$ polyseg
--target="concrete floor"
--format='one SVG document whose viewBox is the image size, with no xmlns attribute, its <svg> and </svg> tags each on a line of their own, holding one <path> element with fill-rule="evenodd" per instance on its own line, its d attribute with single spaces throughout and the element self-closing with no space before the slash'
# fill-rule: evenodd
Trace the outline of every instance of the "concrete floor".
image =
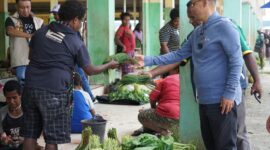
<svg viewBox="0 0 270 150">
<path fill-rule="evenodd" d="M 253 150 L 270 150 L 270 134 L 266 131 L 265 126 L 266 120 L 270 113 L 270 93 L 269 95 L 270 89 L 270 67 L 268 64 L 264 70 L 260 70 L 261 76 L 261 81 L 263 85 L 264 92 L 262 100 L 262 104 L 259 104 L 254 98 L 254 97 L 249 94 L 249 88 L 246 95 L 247 99 L 246 102 L 247 116 L 246 121 L 247 125 L 248 135 L 250 138 L 251 146 Z M 139 106 L 130 106 L 116 105 L 96 104 L 96 109 L 97 113 L 102 115 L 108 122 L 106 128 L 108 129 L 113 127 L 117 129 L 118 133 L 118 137 L 122 137 L 124 135 L 131 134 L 132 132 L 140 127 L 140 125 L 137 119 L 138 110 L 143 107 L 147 108 L 149 105 Z M 74 150 L 80 141 L 80 134 L 71 134 L 72 142 L 68 144 L 64 144 L 59 146 L 59 150 Z M 44 141 L 40 140 L 41 145 L 44 145 Z"/>
</svg>

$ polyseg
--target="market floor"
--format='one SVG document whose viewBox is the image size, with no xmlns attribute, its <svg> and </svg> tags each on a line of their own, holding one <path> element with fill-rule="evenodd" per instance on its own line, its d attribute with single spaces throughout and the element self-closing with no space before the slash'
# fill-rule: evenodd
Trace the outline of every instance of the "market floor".
<svg viewBox="0 0 270 150">
<path fill-rule="evenodd" d="M 261 76 L 261 80 L 263 87 L 264 92 L 262 100 L 262 104 L 259 104 L 254 98 L 254 97 L 249 94 L 249 88 L 246 92 L 247 101 L 246 99 L 247 116 L 246 121 L 247 125 L 248 135 L 250 138 L 251 146 L 252 150 L 270 150 L 270 134 L 266 131 L 265 126 L 266 120 L 270 113 L 270 67 L 268 64 L 265 69 L 260 71 Z M 114 105 L 100 104 L 96 104 L 96 109 L 97 113 L 102 115 L 106 119 L 108 120 L 106 128 L 107 130 L 113 127 L 117 129 L 118 135 L 120 138 L 124 135 L 130 134 L 136 129 L 140 128 L 140 124 L 137 119 L 138 110 L 143 107 L 146 108 L 150 106 L 148 104 L 141 106 L 134 106 Z M 59 145 L 59 150 L 74 150 L 80 142 L 81 136 L 80 134 L 72 134 L 72 142 L 68 144 Z M 39 139 L 39 144 L 44 145 L 43 139 Z"/>
</svg>

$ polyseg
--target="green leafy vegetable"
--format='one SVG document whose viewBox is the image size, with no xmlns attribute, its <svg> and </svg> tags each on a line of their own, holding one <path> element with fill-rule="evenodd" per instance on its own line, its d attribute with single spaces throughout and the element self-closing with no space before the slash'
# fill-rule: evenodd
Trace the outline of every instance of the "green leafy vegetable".
<svg viewBox="0 0 270 150">
<path fill-rule="evenodd" d="M 136 64 L 137 62 L 137 61 L 129 56 L 125 53 L 117 53 L 117 54 L 109 56 L 109 57 L 104 60 L 103 64 L 107 63 L 113 60 L 118 62 L 120 64 L 127 62 L 130 62 L 132 64 Z"/>
</svg>

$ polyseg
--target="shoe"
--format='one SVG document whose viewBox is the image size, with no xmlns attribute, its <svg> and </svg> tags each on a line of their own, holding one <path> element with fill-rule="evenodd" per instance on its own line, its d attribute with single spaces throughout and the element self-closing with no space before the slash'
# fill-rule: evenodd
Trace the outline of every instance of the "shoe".
<svg viewBox="0 0 270 150">
<path fill-rule="evenodd" d="M 156 134 L 156 132 L 152 130 L 147 128 L 142 127 L 134 131 L 131 135 L 132 136 L 139 136 L 141 134 L 146 133 L 154 135 Z"/>
<path fill-rule="evenodd" d="M 140 128 L 134 131 L 131 135 L 132 136 L 139 136 L 139 135 L 144 133 L 144 131 L 143 127 Z"/>
</svg>

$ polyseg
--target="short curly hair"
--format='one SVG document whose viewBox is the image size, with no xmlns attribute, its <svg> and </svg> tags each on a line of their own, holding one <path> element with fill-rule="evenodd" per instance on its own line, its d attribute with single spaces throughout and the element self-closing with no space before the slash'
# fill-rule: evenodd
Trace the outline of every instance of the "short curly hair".
<svg viewBox="0 0 270 150">
<path fill-rule="evenodd" d="M 131 17 L 131 14 L 128 12 L 122 12 L 120 16 L 120 19 L 123 20 L 124 20 L 125 17 Z"/>
<path fill-rule="evenodd" d="M 86 11 L 86 9 L 79 1 L 75 0 L 69 0 L 65 2 L 64 2 L 60 9 L 58 15 L 59 13 L 59 17 L 61 21 L 68 21 L 72 20 L 77 17 L 78 19 L 82 20 L 84 18 Z"/>
<path fill-rule="evenodd" d="M 31 3 L 31 0 L 16 0 L 16 4 L 17 4 L 21 1 L 30 1 Z"/>
<path fill-rule="evenodd" d="M 9 80 L 9 81 L 5 83 L 3 90 L 4 95 L 5 95 L 9 92 L 11 92 L 15 91 L 19 94 L 17 95 L 21 95 L 22 91 L 21 87 L 18 81 L 14 80 Z"/>
<path fill-rule="evenodd" d="M 170 11 L 170 16 L 171 20 L 175 20 L 175 19 L 179 18 L 179 9 L 175 8 Z"/>
</svg>

